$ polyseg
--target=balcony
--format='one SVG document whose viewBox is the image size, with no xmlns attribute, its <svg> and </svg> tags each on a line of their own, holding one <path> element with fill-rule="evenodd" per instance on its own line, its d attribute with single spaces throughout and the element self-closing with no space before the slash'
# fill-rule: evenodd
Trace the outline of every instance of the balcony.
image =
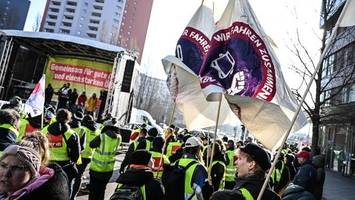
<svg viewBox="0 0 355 200">
<path fill-rule="evenodd" d="M 74 18 L 74 14 L 76 13 L 70 12 L 65 11 L 64 14 L 66 16 L 69 18 L 71 17 Z"/>
<path fill-rule="evenodd" d="M 68 5 L 68 3 L 65 7 L 66 9 L 70 9 L 74 10 L 74 13 L 77 7 L 73 5 Z"/>
<path fill-rule="evenodd" d="M 46 19 L 47 22 L 57 22 L 57 19 L 52 18 L 48 17 Z"/>
<path fill-rule="evenodd" d="M 91 29 L 87 30 L 87 33 L 88 35 L 91 34 L 97 35 L 97 32 L 99 31 L 95 30 L 89 30 Z M 95 37 L 96 37 L 96 36 L 95 35 Z"/>
</svg>

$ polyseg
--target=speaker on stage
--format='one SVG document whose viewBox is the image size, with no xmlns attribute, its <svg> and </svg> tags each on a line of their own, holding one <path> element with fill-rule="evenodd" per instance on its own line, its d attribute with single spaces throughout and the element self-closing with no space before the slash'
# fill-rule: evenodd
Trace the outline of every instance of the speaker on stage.
<svg viewBox="0 0 355 200">
<path fill-rule="evenodd" d="M 130 93 L 130 91 L 132 79 L 134 69 L 135 61 L 133 60 L 127 60 L 126 63 L 123 78 L 122 80 L 121 91 L 124 92 Z"/>
</svg>

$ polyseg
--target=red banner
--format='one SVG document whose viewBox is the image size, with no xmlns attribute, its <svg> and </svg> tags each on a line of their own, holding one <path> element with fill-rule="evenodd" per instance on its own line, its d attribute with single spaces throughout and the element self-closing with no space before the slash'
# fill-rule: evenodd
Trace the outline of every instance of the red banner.
<svg viewBox="0 0 355 200">
<path fill-rule="evenodd" d="M 53 62 L 51 63 L 50 64 L 50 70 L 52 71 L 54 80 L 55 80 L 80 83 L 82 84 L 94 86 L 102 88 L 107 89 L 109 84 L 111 72 L 92 68 L 91 67 L 74 65 Z"/>
</svg>

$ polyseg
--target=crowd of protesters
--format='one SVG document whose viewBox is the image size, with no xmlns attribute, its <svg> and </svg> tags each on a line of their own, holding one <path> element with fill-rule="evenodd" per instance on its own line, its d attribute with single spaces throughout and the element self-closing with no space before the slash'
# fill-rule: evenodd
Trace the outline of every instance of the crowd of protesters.
<svg viewBox="0 0 355 200">
<path fill-rule="evenodd" d="M 21 112 L 21 99 L 17 97 L 12 98 L 9 103 L 0 108 L 0 199 L 56 199 L 60 200 L 75 199 L 80 187 L 84 171 L 89 168 L 90 181 L 88 187 L 90 200 L 104 200 L 106 187 L 113 174 L 117 151 L 122 141 L 120 130 L 115 119 L 109 116 L 104 120 L 97 121 L 92 110 L 79 107 L 73 110 L 71 106 L 85 104 L 85 100 L 81 99 L 79 104 L 73 103 L 74 99 L 69 94 L 77 93 L 75 89 L 70 93 L 70 84 L 65 84 L 58 92 L 58 108 L 48 107 L 43 119 L 37 116 L 33 117 Z M 216 200 L 241 199 L 251 200 L 257 198 L 270 167 L 273 155 L 260 144 L 254 142 L 250 139 L 243 141 L 232 141 L 228 137 L 216 138 L 216 143 L 203 132 L 193 133 L 185 129 L 181 130 L 173 125 L 165 129 L 163 133 L 159 133 L 156 128 L 149 128 L 143 124 L 132 131 L 129 146 L 119 170 L 120 175 L 117 180 L 117 187 L 110 199 L 144 199 L 148 200 L 171 199 L 212 199 Z M 261 198 L 266 200 L 281 199 L 289 200 L 298 199 L 321 199 L 325 175 L 324 168 L 324 158 L 319 149 L 312 150 L 308 147 L 298 149 L 291 145 L 283 145 L 282 152 L 272 173 L 269 184 Z M 69 96 L 64 97 L 64 93 Z M 80 101 L 75 98 L 75 102 Z"/>
</svg>

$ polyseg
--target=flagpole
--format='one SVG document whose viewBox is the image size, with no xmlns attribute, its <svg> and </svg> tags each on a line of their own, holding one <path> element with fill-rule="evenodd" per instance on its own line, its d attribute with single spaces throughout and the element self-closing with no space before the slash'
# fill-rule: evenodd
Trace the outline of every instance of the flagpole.
<svg viewBox="0 0 355 200">
<path fill-rule="evenodd" d="M 41 116 L 41 131 L 43 129 L 43 125 L 44 115 L 44 111 L 43 109 Z"/>
<path fill-rule="evenodd" d="M 172 124 L 175 112 L 176 108 L 176 99 L 174 102 L 173 110 L 170 117 L 169 122 L 169 126 Z"/>
<path fill-rule="evenodd" d="M 215 147 L 217 136 L 217 130 L 219 123 L 220 111 L 222 99 L 222 94 L 220 93 L 218 97 L 219 97 L 219 101 L 217 113 L 216 122 L 215 130 L 214 135 L 214 140 L 212 145 L 212 149 L 210 155 L 210 161 L 208 167 L 208 180 L 210 184 L 212 184 L 211 175 L 211 171 L 213 159 Z M 209 150 L 208 151 L 209 153 Z M 208 155 L 207 156 L 208 158 Z"/>
<path fill-rule="evenodd" d="M 315 70 L 313 73 L 311 78 L 303 95 L 301 101 L 295 114 L 292 119 L 291 124 L 283 139 L 275 157 L 271 167 L 264 182 L 260 192 L 258 196 L 257 200 L 261 200 L 263 194 L 265 190 L 271 176 L 272 172 L 275 167 L 279 157 L 281 153 L 282 148 L 286 141 L 290 133 L 299 113 L 301 109 L 303 104 L 317 73 L 322 65 L 323 60 L 332 43 L 333 43 L 336 37 L 337 31 L 337 30 L 347 8 L 349 4 L 350 0 L 347 0 L 335 26 L 330 38 L 329 43 L 327 43 L 321 55 Z"/>
</svg>

